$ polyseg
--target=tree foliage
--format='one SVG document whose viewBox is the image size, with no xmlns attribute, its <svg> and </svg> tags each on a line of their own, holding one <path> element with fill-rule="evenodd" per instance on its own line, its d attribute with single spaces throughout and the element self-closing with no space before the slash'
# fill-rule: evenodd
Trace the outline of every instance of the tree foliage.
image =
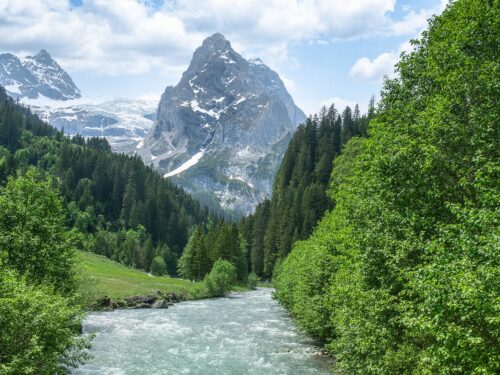
<svg viewBox="0 0 500 375">
<path fill-rule="evenodd" d="M 206 226 L 198 226 L 192 233 L 180 259 L 178 271 L 182 277 L 192 280 L 202 280 L 209 273 L 216 261 L 220 259 L 228 261 L 235 267 L 237 280 L 241 282 L 246 282 L 248 274 L 248 266 L 246 248 L 246 243 L 240 234 L 236 225 L 222 221 L 217 222 L 212 221 Z"/>
<path fill-rule="evenodd" d="M 24 176 L 10 178 L 5 188 L 0 190 L 0 370 L 1 374 L 58 374 L 67 373 L 69 367 L 77 364 L 85 357 L 81 351 L 86 345 L 85 339 L 77 338 L 80 332 L 82 315 L 79 307 L 73 303 L 76 285 L 74 264 L 76 252 L 74 238 L 65 225 L 65 215 L 60 197 L 52 185 L 52 179 L 45 179 L 43 175 L 31 170 Z"/>
<path fill-rule="evenodd" d="M 267 279 L 272 276 L 275 264 L 286 257 L 295 242 L 309 237 L 317 223 L 328 209 L 333 208 L 333 203 L 326 193 L 334 159 L 340 155 L 346 142 L 353 137 L 366 137 L 368 124 L 372 117 L 374 103 L 372 99 L 368 115 L 361 115 L 357 104 L 353 113 L 350 107 L 346 107 L 342 113 L 338 113 L 333 103 L 328 109 L 324 107 L 318 116 L 311 117 L 297 129 L 288 147 L 275 180 L 272 198 L 257 206 L 255 213 L 241 221 L 240 230 L 246 240 L 249 257 L 250 270 Z"/>
<path fill-rule="evenodd" d="M 229 292 L 236 282 L 236 267 L 227 260 L 218 259 L 214 264 L 210 273 L 206 276 L 204 280 L 207 291 L 210 296 L 224 296 L 228 292 Z"/>
<path fill-rule="evenodd" d="M 81 313 L 79 308 L 69 303 L 68 299 L 54 292 L 48 286 L 33 286 L 20 279 L 16 273 L 5 269 L 0 269 L 0 373 L 7 375 L 27 374 L 42 375 L 64 374 L 69 373 L 68 368 L 76 365 L 87 356 L 80 350 L 88 346 L 86 340 L 78 337 L 81 327 Z"/>
<path fill-rule="evenodd" d="M 74 240 L 65 225 L 65 215 L 59 196 L 52 186 L 51 180 L 40 180 L 35 171 L 31 170 L 27 175 L 15 179 L 11 178 L 4 189 L 0 191 L 0 258 L 4 266 L 14 269 L 33 283 L 48 283 L 52 285 L 59 291 L 68 292 L 75 288 L 73 263 L 76 249 Z"/>
<path fill-rule="evenodd" d="M 450 4 L 442 15 L 432 18 L 421 38 L 413 42 L 414 51 L 403 56 L 398 65 L 399 78 L 386 81 L 379 110 L 370 124 L 370 137 L 364 142 L 353 164 L 347 158 L 335 166 L 331 181 L 336 208 L 325 217 L 311 238 L 296 245 L 281 267 L 275 281 L 277 296 L 292 312 L 303 326 L 324 341 L 335 356 L 338 368 L 347 373 L 377 374 L 494 374 L 500 371 L 499 332 L 499 209 L 499 108 L 498 1 L 462 0 Z"/>
</svg>

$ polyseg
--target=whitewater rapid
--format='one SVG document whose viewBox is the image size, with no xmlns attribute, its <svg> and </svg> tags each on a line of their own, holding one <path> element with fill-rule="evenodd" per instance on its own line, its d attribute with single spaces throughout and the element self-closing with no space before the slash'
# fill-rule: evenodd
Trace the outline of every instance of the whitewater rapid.
<svg viewBox="0 0 500 375">
<path fill-rule="evenodd" d="M 272 289 L 259 289 L 251 292 L 235 294 L 225 298 L 183 302 L 166 309 L 117 310 L 112 312 L 94 313 L 89 315 L 84 322 L 84 334 L 94 333 L 92 360 L 72 372 L 75 374 L 187 374 L 214 375 L 257 374 L 261 375 L 282 374 L 300 375 L 311 374 L 328 374 L 329 363 L 312 341 L 298 330 L 286 312 L 271 296 Z"/>
</svg>

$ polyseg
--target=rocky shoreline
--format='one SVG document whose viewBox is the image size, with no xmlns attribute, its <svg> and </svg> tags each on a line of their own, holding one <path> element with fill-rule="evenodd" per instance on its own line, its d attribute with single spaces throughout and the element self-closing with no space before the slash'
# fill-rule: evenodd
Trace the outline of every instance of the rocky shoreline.
<svg viewBox="0 0 500 375">
<path fill-rule="evenodd" d="M 154 294 L 133 296 L 122 299 L 115 299 L 105 296 L 94 302 L 91 306 L 91 311 L 112 311 L 118 309 L 134 309 L 147 308 L 164 309 L 169 307 L 178 302 L 185 301 L 189 299 L 185 293 L 181 293 L 169 292 L 165 293 L 158 291 Z"/>
</svg>

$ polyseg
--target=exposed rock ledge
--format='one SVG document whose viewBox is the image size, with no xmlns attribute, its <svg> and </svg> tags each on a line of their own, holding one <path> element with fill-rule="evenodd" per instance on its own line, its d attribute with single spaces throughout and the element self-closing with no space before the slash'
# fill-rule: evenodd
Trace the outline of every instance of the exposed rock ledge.
<svg viewBox="0 0 500 375">
<path fill-rule="evenodd" d="M 156 294 L 132 296 L 124 299 L 113 299 L 107 296 L 99 299 L 91 306 L 91 310 L 110 311 L 117 309 L 125 309 L 129 308 L 133 309 L 146 308 L 167 308 L 175 303 L 183 301 L 187 299 L 187 296 L 183 293 L 177 293 L 173 292 L 163 293 L 157 290 Z"/>
</svg>

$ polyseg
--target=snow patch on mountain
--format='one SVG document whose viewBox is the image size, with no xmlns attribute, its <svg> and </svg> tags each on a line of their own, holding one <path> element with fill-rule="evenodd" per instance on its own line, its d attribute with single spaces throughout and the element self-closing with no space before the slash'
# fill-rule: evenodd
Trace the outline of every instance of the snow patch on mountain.
<svg viewBox="0 0 500 375">
<path fill-rule="evenodd" d="M 145 135 L 154 124 L 153 120 L 158 101 L 154 100 L 138 100 L 122 98 L 102 101 L 98 99 L 79 99 L 63 102 L 53 100 L 49 98 L 42 97 L 38 99 L 28 99 L 20 101 L 26 105 L 43 120 L 49 123 L 60 130 L 64 129 L 65 134 L 72 135 L 80 134 L 85 137 L 106 137 L 113 150 L 130 154 L 135 152 L 136 148 L 143 142 Z"/>
<path fill-rule="evenodd" d="M 171 177 L 176 175 L 182 172 L 187 170 L 191 167 L 197 164 L 204 154 L 204 150 L 200 150 L 199 152 L 194 155 L 190 159 L 174 170 L 165 174 L 164 177 Z"/>
</svg>

